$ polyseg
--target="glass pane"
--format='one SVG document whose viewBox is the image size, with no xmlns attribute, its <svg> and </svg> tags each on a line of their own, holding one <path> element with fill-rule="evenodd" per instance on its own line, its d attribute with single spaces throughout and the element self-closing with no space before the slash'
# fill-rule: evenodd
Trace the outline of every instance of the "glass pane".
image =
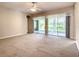
<svg viewBox="0 0 79 59">
<path fill-rule="evenodd" d="M 34 30 L 37 31 L 38 31 L 38 20 L 34 20 Z"/>
<path fill-rule="evenodd" d="M 66 24 L 65 26 L 66 22 L 66 19 L 64 15 L 58 15 L 57 18 L 57 30 L 58 36 L 66 36 Z"/>
<path fill-rule="evenodd" d="M 35 32 L 40 33 L 45 33 L 45 17 L 37 17 L 35 18 L 34 19 L 34 27 Z M 36 31 L 35 29 L 36 27 L 37 29 Z M 37 20 L 37 21 L 36 22 L 36 20 Z"/>
<path fill-rule="evenodd" d="M 58 25 L 56 25 L 57 21 L 56 16 L 48 16 L 48 34 L 55 35 L 57 35 L 57 30 L 56 26 Z"/>
<path fill-rule="evenodd" d="M 66 18 L 65 14 L 57 14 L 59 15 L 54 15 L 48 16 L 48 34 L 59 36 L 66 36 Z"/>
</svg>

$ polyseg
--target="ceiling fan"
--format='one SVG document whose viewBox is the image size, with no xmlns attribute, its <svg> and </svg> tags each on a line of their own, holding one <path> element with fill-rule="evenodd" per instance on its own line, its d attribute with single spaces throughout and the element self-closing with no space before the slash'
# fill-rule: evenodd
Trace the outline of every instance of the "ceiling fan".
<svg viewBox="0 0 79 59">
<path fill-rule="evenodd" d="M 30 11 L 34 12 L 41 11 L 41 9 L 39 7 L 38 9 L 37 2 L 32 2 L 32 8 L 30 8 Z"/>
</svg>

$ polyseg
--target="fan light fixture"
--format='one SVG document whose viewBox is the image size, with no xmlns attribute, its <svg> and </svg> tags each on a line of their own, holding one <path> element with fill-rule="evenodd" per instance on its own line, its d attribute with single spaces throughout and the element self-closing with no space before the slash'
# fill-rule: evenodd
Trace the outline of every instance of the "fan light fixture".
<svg viewBox="0 0 79 59">
<path fill-rule="evenodd" d="M 38 11 L 34 8 L 29 9 L 34 12 Z"/>
<path fill-rule="evenodd" d="M 36 12 L 37 11 L 37 7 L 36 2 L 32 2 L 33 5 L 31 9 L 30 8 L 31 11 Z"/>
</svg>

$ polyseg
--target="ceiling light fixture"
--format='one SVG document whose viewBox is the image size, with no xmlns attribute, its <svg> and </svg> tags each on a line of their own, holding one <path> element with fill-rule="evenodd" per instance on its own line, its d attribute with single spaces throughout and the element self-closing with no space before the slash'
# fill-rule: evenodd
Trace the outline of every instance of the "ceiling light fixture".
<svg viewBox="0 0 79 59">
<path fill-rule="evenodd" d="M 36 9 L 36 2 L 32 2 L 32 4 L 33 4 L 31 9 L 30 10 L 34 12 L 38 11 Z"/>
<path fill-rule="evenodd" d="M 40 9 L 37 7 L 37 3 L 36 2 L 32 2 L 32 4 L 33 4 L 31 9 L 30 10 L 34 12 L 35 12 Z"/>
<path fill-rule="evenodd" d="M 29 9 L 34 12 L 38 11 L 34 8 Z"/>
</svg>

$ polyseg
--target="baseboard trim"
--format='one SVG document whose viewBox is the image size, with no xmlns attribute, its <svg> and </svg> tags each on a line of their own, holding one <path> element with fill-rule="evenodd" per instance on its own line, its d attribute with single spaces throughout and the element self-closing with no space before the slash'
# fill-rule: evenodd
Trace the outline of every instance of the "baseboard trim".
<svg viewBox="0 0 79 59">
<path fill-rule="evenodd" d="M 76 39 L 76 44 L 79 52 L 79 45 L 77 40 Z"/>
<path fill-rule="evenodd" d="M 12 38 L 13 37 L 20 36 L 28 34 L 26 33 L 24 34 L 19 34 L 8 36 L 0 37 L 0 39 Z"/>
</svg>

